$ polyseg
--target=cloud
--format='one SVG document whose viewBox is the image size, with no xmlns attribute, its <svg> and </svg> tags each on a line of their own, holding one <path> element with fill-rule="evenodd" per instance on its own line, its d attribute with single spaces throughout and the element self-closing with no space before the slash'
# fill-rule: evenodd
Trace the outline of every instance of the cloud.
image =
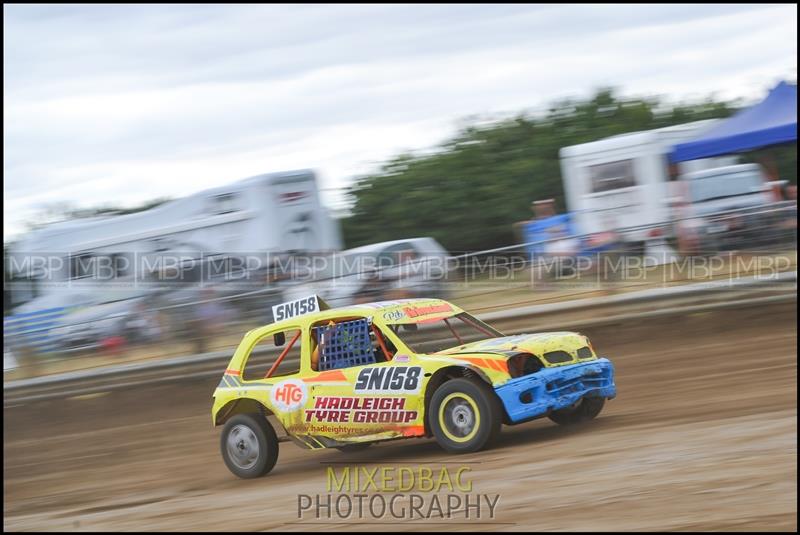
<svg viewBox="0 0 800 535">
<path fill-rule="evenodd" d="M 796 6 L 731 5 L 689 6 L 432 5 L 94 6 L 4 6 L 4 208 L 5 238 L 22 230 L 22 223 L 43 203 L 66 199 L 82 206 L 108 202 L 130 205 L 161 195 L 179 196 L 262 172 L 312 167 L 321 173 L 327 205 L 340 205 L 343 197 L 334 190 L 398 151 L 430 147 L 451 133 L 459 117 L 539 108 L 554 98 L 585 95 L 597 86 L 614 85 L 627 93 L 667 95 L 672 98 L 699 97 L 717 89 L 724 98 L 757 98 L 780 78 L 796 75 Z"/>
</svg>

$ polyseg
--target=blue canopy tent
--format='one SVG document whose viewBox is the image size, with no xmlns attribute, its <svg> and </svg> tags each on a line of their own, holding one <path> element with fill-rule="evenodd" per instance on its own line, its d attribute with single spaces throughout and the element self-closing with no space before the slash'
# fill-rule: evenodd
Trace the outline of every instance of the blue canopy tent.
<svg viewBox="0 0 800 535">
<path fill-rule="evenodd" d="M 674 163 L 756 149 L 772 145 L 797 141 L 797 86 L 782 82 L 773 89 L 763 101 L 741 111 L 721 122 L 697 139 L 676 145 L 668 157 Z"/>
</svg>

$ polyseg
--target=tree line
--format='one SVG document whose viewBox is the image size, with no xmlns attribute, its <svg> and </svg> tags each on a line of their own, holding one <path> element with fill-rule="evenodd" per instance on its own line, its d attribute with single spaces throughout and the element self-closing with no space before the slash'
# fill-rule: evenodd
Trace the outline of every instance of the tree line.
<svg viewBox="0 0 800 535">
<path fill-rule="evenodd" d="M 400 154 L 390 159 L 371 174 L 358 178 L 348 191 L 352 202 L 351 215 L 341 220 L 346 246 L 351 247 L 388 240 L 431 235 L 451 252 L 487 249 L 514 243 L 512 223 L 531 218 L 530 203 L 535 200 L 553 198 L 561 212 L 565 207 L 558 151 L 563 147 L 616 135 L 714 118 L 725 118 L 737 111 L 736 103 L 709 98 L 700 103 L 667 105 L 660 98 L 620 98 L 612 89 L 602 89 L 586 100 L 567 99 L 553 103 L 545 113 L 537 115 L 525 113 L 487 123 L 471 122 L 434 150 L 421 154 Z M 773 159 L 777 163 L 782 176 L 796 182 L 796 145 L 771 150 Z M 749 154 L 745 159 L 757 158 L 757 154 Z"/>
<path fill-rule="evenodd" d="M 431 236 L 452 252 L 486 249 L 514 243 L 512 223 L 531 218 L 531 201 L 553 198 L 560 212 L 565 210 L 559 155 L 561 147 L 600 139 L 614 135 L 652 129 L 706 119 L 728 117 L 740 107 L 734 102 L 720 101 L 710 97 L 699 103 L 669 105 L 656 97 L 622 98 L 612 89 L 601 89 L 588 99 L 564 99 L 552 103 L 545 113 L 534 114 L 522 112 L 510 117 L 491 121 L 473 119 L 437 147 L 419 154 L 403 153 L 390 158 L 372 173 L 356 179 L 346 192 L 352 204 L 349 215 L 339 219 L 347 248 L 388 240 Z M 148 210 L 171 199 L 157 198 L 129 208 L 112 205 L 78 208 L 67 201 L 46 206 L 27 226 L 31 230 L 59 221 L 91 217 L 121 215 Z M 765 155 L 780 177 L 796 183 L 796 144 L 742 154 L 742 161 L 763 161 Z"/>
</svg>

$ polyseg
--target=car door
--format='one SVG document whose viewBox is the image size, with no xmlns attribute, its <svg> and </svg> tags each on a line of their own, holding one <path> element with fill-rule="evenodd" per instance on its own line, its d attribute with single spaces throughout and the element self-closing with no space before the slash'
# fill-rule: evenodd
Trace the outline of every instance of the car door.
<svg viewBox="0 0 800 535">
<path fill-rule="evenodd" d="M 415 435 L 424 433 L 422 407 L 424 374 L 421 366 L 413 361 L 410 354 L 402 354 L 401 360 L 385 360 L 384 347 L 391 357 L 396 357 L 396 339 L 382 332 L 365 318 L 359 318 L 316 328 L 316 335 L 322 341 L 318 366 L 319 374 L 310 386 L 309 405 L 306 410 L 306 421 L 311 436 L 326 446 Z"/>
<path fill-rule="evenodd" d="M 305 429 L 303 412 L 308 400 L 307 340 L 306 332 L 300 324 L 272 329 L 268 331 L 254 342 L 245 358 L 239 378 L 227 378 L 228 383 L 239 388 L 241 397 L 255 399 L 270 408 L 281 425 L 291 434 L 303 433 Z"/>
</svg>

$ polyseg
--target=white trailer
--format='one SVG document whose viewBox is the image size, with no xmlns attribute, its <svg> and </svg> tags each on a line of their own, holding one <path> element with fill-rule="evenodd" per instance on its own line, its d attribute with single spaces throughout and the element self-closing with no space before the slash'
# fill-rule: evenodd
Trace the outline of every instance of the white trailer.
<svg viewBox="0 0 800 535">
<path fill-rule="evenodd" d="M 142 266 L 155 269 L 152 258 L 170 252 L 185 258 L 199 258 L 212 255 L 253 256 L 292 252 L 329 252 L 341 250 L 342 242 L 339 227 L 320 202 L 315 174 L 310 169 L 254 176 L 225 186 L 203 191 L 133 214 L 77 220 L 54 224 L 29 233 L 10 250 L 11 290 L 17 289 L 36 299 L 26 310 L 70 305 L 77 299 L 66 297 L 80 295 L 80 301 L 103 302 L 113 298 L 114 293 L 137 294 L 136 289 L 124 288 L 124 283 L 142 279 Z"/>
<path fill-rule="evenodd" d="M 586 234 L 669 223 L 671 217 L 668 153 L 675 144 L 696 137 L 718 121 L 707 120 L 647 131 L 619 135 L 596 141 L 562 148 L 560 152 L 562 176 L 568 210 L 574 214 L 577 233 Z M 736 157 L 722 157 L 678 163 L 677 175 L 736 163 Z M 642 244 L 653 235 L 652 228 L 644 228 L 623 233 L 623 239 L 627 242 Z"/>
</svg>

